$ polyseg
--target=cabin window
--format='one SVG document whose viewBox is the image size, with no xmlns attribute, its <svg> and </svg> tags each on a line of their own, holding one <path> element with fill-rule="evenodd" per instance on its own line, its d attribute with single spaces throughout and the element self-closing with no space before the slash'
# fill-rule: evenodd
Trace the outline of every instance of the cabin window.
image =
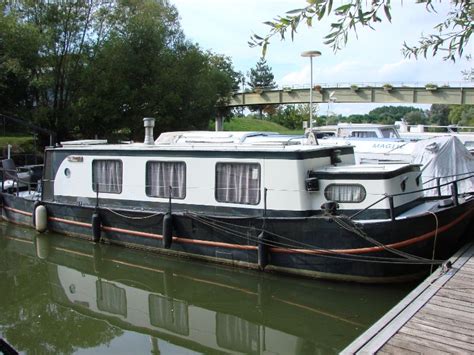
<svg viewBox="0 0 474 355">
<path fill-rule="evenodd" d="M 94 192 L 107 193 L 112 193 L 119 194 L 122 192 L 123 168 L 122 161 L 118 160 L 94 160 L 92 164 L 92 187 Z"/>
<path fill-rule="evenodd" d="M 399 135 L 398 135 L 396 130 L 392 128 L 387 128 L 385 129 L 381 129 L 382 136 L 385 138 L 399 138 Z"/>
<path fill-rule="evenodd" d="M 370 131 L 354 131 L 351 133 L 351 137 L 358 138 L 377 138 L 377 136 L 376 132 Z"/>
<path fill-rule="evenodd" d="M 153 197 L 169 198 L 171 190 L 171 198 L 184 199 L 186 195 L 186 164 L 183 162 L 171 162 L 149 161 L 146 165 L 146 195 Z"/>
<path fill-rule="evenodd" d="M 215 197 L 218 202 L 257 205 L 260 201 L 260 164 L 254 163 L 218 163 L 216 166 L 216 184 Z"/>
<path fill-rule="evenodd" d="M 358 184 L 330 184 L 325 188 L 324 193 L 326 200 L 333 201 L 343 203 L 358 203 L 364 201 L 366 197 L 366 190 L 362 185 Z"/>
</svg>

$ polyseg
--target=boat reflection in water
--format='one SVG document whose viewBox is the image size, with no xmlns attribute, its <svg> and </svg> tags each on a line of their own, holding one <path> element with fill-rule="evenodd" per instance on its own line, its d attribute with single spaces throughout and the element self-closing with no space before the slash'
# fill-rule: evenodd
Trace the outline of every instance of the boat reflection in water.
<svg viewBox="0 0 474 355">
<path fill-rule="evenodd" d="M 9 228 L 6 235 L 0 237 L 3 241 L 2 252 L 22 254 L 42 265 L 47 275 L 51 302 L 98 321 L 105 320 L 114 327 L 151 336 L 151 353 L 157 353 L 164 342 L 180 349 L 207 353 L 213 352 L 264 353 L 280 354 L 338 352 L 392 306 L 407 291 L 387 286 L 373 286 L 334 283 L 284 277 L 247 270 L 233 269 L 210 264 L 193 262 L 183 259 L 170 258 L 108 245 L 98 245 L 72 238 L 57 237 L 51 234 L 33 237 L 30 233 L 18 228 Z M 61 325 L 53 331 L 61 335 Z M 122 335 L 121 331 L 113 333 L 118 337 Z"/>
</svg>

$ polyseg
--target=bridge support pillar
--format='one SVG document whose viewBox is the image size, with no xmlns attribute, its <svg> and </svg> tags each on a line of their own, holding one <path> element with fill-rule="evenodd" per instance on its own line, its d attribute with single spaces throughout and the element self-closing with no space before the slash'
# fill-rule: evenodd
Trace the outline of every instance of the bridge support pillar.
<svg viewBox="0 0 474 355">
<path fill-rule="evenodd" d="M 223 131 L 223 117 L 219 116 L 216 116 L 215 123 L 215 131 Z"/>
</svg>

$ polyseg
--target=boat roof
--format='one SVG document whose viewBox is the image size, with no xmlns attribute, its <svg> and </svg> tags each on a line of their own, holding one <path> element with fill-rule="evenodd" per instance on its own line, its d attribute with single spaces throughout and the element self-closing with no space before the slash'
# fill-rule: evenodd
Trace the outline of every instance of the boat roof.
<svg viewBox="0 0 474 355">
<path fill-rule="evenodd" d="M 339 166 L 328 166 L 324 168 L 318 169 L 317 172 L 321 172 L 334 174 L 341 173 L 378 173 L 393 172 L 403 168 L 405 168 L 409 165 L 405 163 L 395 164 L 363 164 L 359 165 Z M 416 164 L 410 164 L 413 165 L 418 165 Z"/>
<path fill-rule="evenodd" d="M 314 125 L 313 130 L 318 130 L 316 131 L 325 130 L 335 130 L 339 128 L 356 128 L 360 129 L 364 128 L 369 129 L 380 129 L 389 128 L 393 129 L 397 128 L 393 125 L 382 124 L 372 123 L 338 123 L 337 125 L 315 126 Z"/>
<path fill-rule="evenodd" d="M 307 144 L 307 139 L 302 135 L 284 135 L 274 132 L 262 132 L 252 131 L 248 132 L 226 131 L 222 132 L 204 131 L 178 131 L 162 133 L 155 141 L 154 144 L 134 143 L 126 144 L 107 144 L 106 141 L 96 140 L 88 140 L 61 142 L 61 146 L 53 148 L 68 150 L 72 149 L 77 150 L 161 150 L 182 150 L 221 151 L 290 151 L 294 152 L 326 150 L 333 148 L 341 149 L 342 145 L 334 146 L 323 145 L 325 146 Z"/>
</svg>

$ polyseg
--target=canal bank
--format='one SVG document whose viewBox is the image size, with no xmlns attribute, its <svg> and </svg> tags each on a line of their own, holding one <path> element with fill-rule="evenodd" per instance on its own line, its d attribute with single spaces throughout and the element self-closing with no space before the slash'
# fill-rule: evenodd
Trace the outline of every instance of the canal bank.
<svg viewBox="0 0 474 355">
<path fill-rule="evenodd" d="M 49 233 L 39 236 L 30 229 L 0 223 L 0 288 L 5 291 L 0 294 L 1 319 L 0 335 L 21 352 L 66 353 L 147 353 L 159 350 L 163 353 L 220 353 L 229 352 L 252 353 L 270 352 L 284 354 L 338 353 L 407 294 L 415 285 L 364 285 L 301 279 L 226 267 L 179 258 L 173 258 L 107 245 L 98 245 L 85 241 Z"/>
</svg>

